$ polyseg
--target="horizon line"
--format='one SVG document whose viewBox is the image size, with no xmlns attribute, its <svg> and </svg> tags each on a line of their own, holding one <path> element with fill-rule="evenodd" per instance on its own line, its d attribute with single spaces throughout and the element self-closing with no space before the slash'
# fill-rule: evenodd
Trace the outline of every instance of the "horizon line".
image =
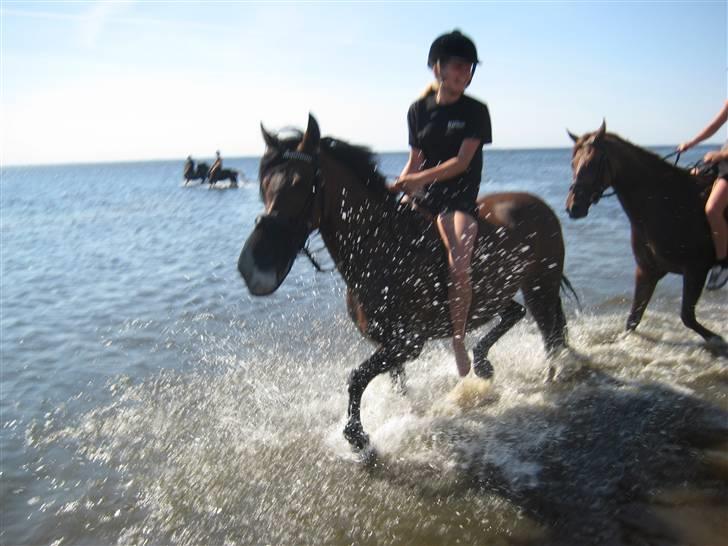
<svg viewBox="0 0 728 546">
<path fill-rule="evenodd" d="M 105 165 L 135 163 L 145 163 L 179 161 L 185 162 L 186 156 L 148 159 L 120 159 L 93 161 L 81 160 L 64 162 L 32 163 L 3 163 L 0 159 L 0 170 L 7 168 L 40 167 Z M 492 147 L 487 149 L 491 152 L 532 151 L 570 150 L 573 146 L 537 146 L 527 147 Z M 378 151 L 368 147 L 375 156 L 387 154 L 408 154 L 410 150 L 400 150 Z M 239 155 L 227 156 L 227 160 L 260 159 L 261 155 Z M 645 148 L 661 148 L 676 147 L 676 144 L 651 144 L 639 146 Z M 721 142 L 702 142 L 692 149 L 710 146 L 722 146 Z M 198 156 L 204 161 L 209 156 Z M 210 155 L 209 159 L 213 159 L 215 155 Z"/>
</svg>

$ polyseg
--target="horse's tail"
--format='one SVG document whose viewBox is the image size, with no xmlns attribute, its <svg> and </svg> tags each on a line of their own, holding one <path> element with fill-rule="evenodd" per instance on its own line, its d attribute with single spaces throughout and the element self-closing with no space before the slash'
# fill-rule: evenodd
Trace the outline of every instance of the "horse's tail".
<svg viewBox="0 0 728 546">
<path fill-rule="evenodd" d="M 581 307 L 581 303 L 575 290 L 566 275 L 562 275 L 561 280 L 561 291 L 575 300 L 580 309 Z"/>
</svg>

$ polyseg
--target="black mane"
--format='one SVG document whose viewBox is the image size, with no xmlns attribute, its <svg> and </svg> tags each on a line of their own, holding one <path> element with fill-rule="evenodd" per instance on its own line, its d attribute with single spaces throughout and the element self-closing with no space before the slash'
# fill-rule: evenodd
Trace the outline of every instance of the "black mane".
<svg viewBox="0 0 728 546">
<path fill-rule="evenodd" d="M 363 146 L 353 145 L 341 140 L 330 137 L 321 138 L 321 149 L 324 150 L 333 157 L 349 167 L 368 190 L 379 197 L 391 195 L 387 188 L 386 178 L 379 172 L 377 159 L 375 154 L 367 147 Z"/>
<path fill-rule="evenodd" d="M 320 149 L 351 169 L 356 177 L 368 191 L 379 198 L 392 196 L 387 189 L 386 178 L 379 172 L 376 155 L 368 147 L 350 144 L 342 140 L 331 137 L 325 137 L 320 139 Z M 295 150 L 303 139 L 303 133 L 295 129 L 293 135 L 285 138 L 276 137 L 278 142 L 278 147 L 268 147 L 260 162 L 259 173 L 259 180 L 263 179 L 265 172 L 286 160 L 284 156 L 285 152 Z"/>
</svg>

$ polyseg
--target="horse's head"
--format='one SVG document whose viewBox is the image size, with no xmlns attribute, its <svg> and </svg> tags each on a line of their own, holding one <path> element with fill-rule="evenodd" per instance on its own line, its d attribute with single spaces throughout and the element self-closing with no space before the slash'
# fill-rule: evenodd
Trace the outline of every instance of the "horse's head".
<svg viewBox="0 0 728 546">
<path fill-rule="evenodd" d="M 320 212 L 319 204 L 320 182 L 318 164 L 320 133 L 316 120 L 309 114 L 308 127 L 302 137 L 281 140 L 261 127 L 266 149 L 261 161 L 259 173 L 261 195 L 264 205 L 264 213 L 257 218 L 255 227 L 246 242 L 239 257 L 238 268 L 250 292 L 254 295 L 268 295 L 275 291 L 285 279 L 310 233 L 318 227 Z"/>
<path fill-rule="evenodd" d="M 572 219 L 584 218 L 588 213 L 589 207 L 599 201 L 605 191 L 612 183 L 611 177 L 608 166 L 608 161 L 604 147 L 604 139 L 606 132 L 606 125 L 604 121 L 597 131 L 578 137 L 570 132 L 567 132 L 574 142 L 571 165 L 573 176 L 573 182 L 570 187 L 566 202 L 566 210 Z"/>
</svg>

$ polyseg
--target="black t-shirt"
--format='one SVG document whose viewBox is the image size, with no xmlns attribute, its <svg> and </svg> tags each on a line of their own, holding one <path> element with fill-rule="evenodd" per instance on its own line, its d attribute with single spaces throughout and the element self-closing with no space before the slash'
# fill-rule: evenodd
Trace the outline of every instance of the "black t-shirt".
<svg viewBox="0 0 728 546">
<path fill-rule="evenodd" d="M 482 145 L 492 142 L 490 115 L 486 105 L 471 97 L 464 95 L 455 103 L 440 105 L 436 103 L 436 94 L 432 93 L 412 103 L 408 112 L 409 144 L 423 152 L 425 159 L 424 169 L 436 166 L 442 162 L 457 156 L 463 140 L 467 138 L 476 138 L 480 140 L 480 145 L 465 172 L 450 180 L 442 180 L 425 187 L 425 203 L 432 209 L 439 210 L 453 200 L 460 202 L 475 202 L 479 189 L 482 167 Z"/>
</svg>

